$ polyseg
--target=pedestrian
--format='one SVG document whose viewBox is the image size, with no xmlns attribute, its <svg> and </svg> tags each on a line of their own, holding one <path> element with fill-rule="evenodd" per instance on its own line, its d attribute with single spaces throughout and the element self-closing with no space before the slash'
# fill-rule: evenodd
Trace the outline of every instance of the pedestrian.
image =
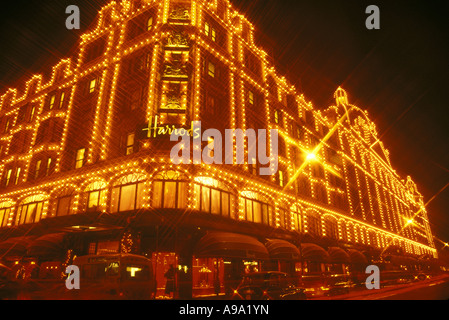
<svg viewBox="0 0 449 320">
<path fill-rule="evenodd" d="M 175 280 L 175 273 L 176 275 L 175 268 L 171 264 L 169 268 L 168 270 L 164 275 L 164 276 L 167 280 L 166 281 L 165 291 L 165 295 L 168 295 L 169 298 L 172 298 L 172 294 L 171 296 L 172 292 L 174 298 Z"/>
</svg>

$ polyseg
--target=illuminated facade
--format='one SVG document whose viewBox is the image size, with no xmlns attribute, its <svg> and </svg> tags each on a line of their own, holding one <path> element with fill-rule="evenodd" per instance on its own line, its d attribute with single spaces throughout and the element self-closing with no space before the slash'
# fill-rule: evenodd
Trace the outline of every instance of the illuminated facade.
<svg viewBox="0 0 449 320">
<path fill-rule="evenodd" d="M 163 266 L 174 263 L 186 269 L 199 269 L 199 275 L 186 272 L 194 288 L 215 267 L 219 270 L 229 257 L 217 255 L 212 265 L 198 260 L 196 251 L 205 235 L 218 231 L 254 237 L 260 240 L 283 239 L 300 246 L 301 241 L 314 242 L 324 246 L 363 249 L 380 252 L 394 245 L 404 254 L 437 256 L 423 200 L 412 180 L 399 177 L 391 166 L 388 154 L 366 112 L 350 104 L 346 92 L 340 88 L 335 92 L 335 105 L 318 112 L 268 61 L 267 54 L 254 44 L 254 27 L 245 17 L 236 12 L 227 0 L 125 0 L 111 3 L 101 9 L 95 29 L 83 35 L 80 40 L 78 53 L 55 66 L 49 80 L 38 74 L 29 80 L 22 90 L 10 89 L 1 96 L 0 123 L 1 188 L 0 193 L 0 235 L 2 240 L 14 237 L 37 237 L 52 233 L 70 233 L 73 239 L 65 247 L 69 255 L 123 250 L 150 255 Z M 272 176 L 259 176 L 256 169 L 262 165 L 211 165 L 188 163 L 174 166 L 170 160 L 170 150 L 173 144 L 163 128 L 189 128 L 192 121 L 201 121 L 203 129 L 279 129 L 279 170 Z M 150 134 L 151 123 L 157 122 L 160 128 L 156 137 Z M 213 257 L 203 254 L 204 261 Z"/>
</svg>

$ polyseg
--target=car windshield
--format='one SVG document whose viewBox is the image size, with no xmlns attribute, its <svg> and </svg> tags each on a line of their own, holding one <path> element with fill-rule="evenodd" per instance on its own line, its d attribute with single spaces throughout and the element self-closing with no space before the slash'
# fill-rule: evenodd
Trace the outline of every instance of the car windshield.
<svg viewBox="0 0 449 320">
<path fill-rule="evenodd" d="M 108 262 L 89 264 L 83 265 L 82 270 L 83 278 L 87 279 L 96 280 L 102 279 L 106 277 L 111 277 L 119 275 L 119 261 L 108 261 Z"/>
</svg>

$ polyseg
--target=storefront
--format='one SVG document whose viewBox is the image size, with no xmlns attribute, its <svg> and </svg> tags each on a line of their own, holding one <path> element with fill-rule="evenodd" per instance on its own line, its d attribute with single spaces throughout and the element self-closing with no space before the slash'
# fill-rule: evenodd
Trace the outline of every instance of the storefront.
<svg viewBox="0 0 449 320">
<path fill-rule="evenodd" d="M 346 253 L 343 249 L 336 247 L 329 247 L 328 250 L 329 258 L 329 262 L 327 266 L 327 272 L 334 274 L 338 274 L 345 275 L 349 272 L 348 266 L 350 261 L 350 258 L 347 252 Z"/>
<path fill-rule="evenodd" d="M 244 235 L 232 233 L 211 231 L 201 238 L 197 244 L 194 251 L 194 265 L 196 264 L 193 275 L 193 297 L 208 294 L 224 294 L 229 295 L 239 284 L 242 278 L 245 273 L 262 271 L 262 264 L 270 259 L 269 254 L 266 247 L 259 241 L 252 237 Z"/>
<path fill-rule="evenodd" d="M 287 273 L 293 283 L 297 284 L 299 280 L 301 273 L 301 255 L 298 247 L 289 242 L 285 240 L 277 239 L 270 239 L 265 242 L 265 245 L 269 253 L 270 261 L 266 263 L 264 270 L 278 271 Z"/>
</svg>

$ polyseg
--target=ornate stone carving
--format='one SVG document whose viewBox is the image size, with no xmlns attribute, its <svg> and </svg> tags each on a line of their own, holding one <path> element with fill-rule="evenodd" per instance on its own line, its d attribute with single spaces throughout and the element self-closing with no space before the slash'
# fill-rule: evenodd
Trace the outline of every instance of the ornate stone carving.
<svg viewBox="0 0 449 320">
<path fill-rule="evenodd" d="M 174 95 L 169 95 L 171 96 L 167 96 L 166 104 L 161 108 L 165 110 L 167 109 L 170 110 L 183 110 L 183 108 L 181 104 L 181 100 L 178 96 Z"/>
<path fill-rule="evenodd" d="M 180 7 L 176 7 L 169 15 L 169 19 L 182 20 L 189 20 L 190 18 L 190 14 L 188 9 L 186 8 Z"/>
<path fill-rule="evenodd" d="M 164 77 L 180 77 L 187 78 L 188 76 L 186 66 L 181 62 L 175 62 L 170 64 L 166 64 L 164 70 Z"/>
<path fill-rule="evenodd" d="M 167 46 L 170 47 L 188 47 L 189 45 L 189 39 L 187 35 L 185 33 L 173 31 L 174 32 L 171 32 L 167 38 L 166 43 Z"/>
</svg>

